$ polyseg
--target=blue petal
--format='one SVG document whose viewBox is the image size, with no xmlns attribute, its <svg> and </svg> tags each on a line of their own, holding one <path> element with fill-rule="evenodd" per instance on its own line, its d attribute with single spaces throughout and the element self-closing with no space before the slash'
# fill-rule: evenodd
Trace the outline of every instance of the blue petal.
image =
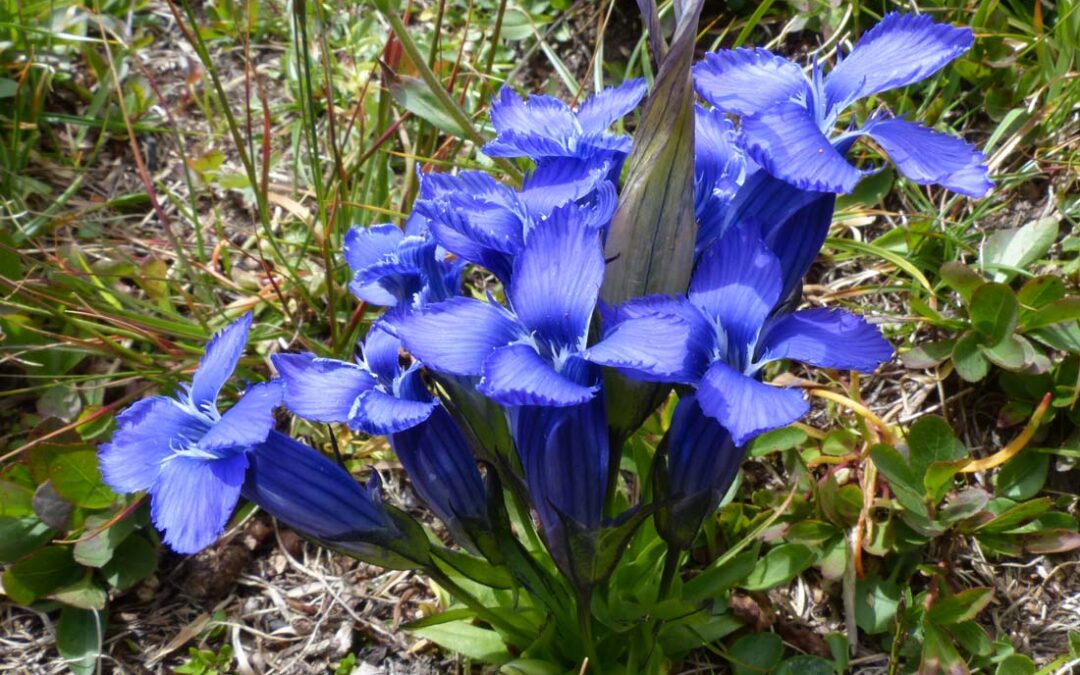
<svg viewBox="0 0 1080 675">
<path fill-rule="evenodd" d="M 480 392 L 504 406 L 547 406 L 558 407 L 579 404 L 592 398 L 599 387 L 581 384 L 556 371 L 553 365 L 538 354 L 530 345 L 516 344 L 496 349 L 484 363 L 482 377 L 477 387 Z"/>
<path fill-rule="evenodd" d="M 565 140 L 537 134 L 513 131 L 499 132 L 496 139 L 484 145 L 482 151 L 490 157 L 526 157 L 536 160 L 547 157 L 567 156 L 573 154 L 567 149 Z"/>
<path fill-rule="evenodd" d="M 164 463 L 151 491 L 151 516 L 156 527 L 164 532 L 164 540 L 174 551 L 184 554 L 193 554 L 212 544 L 221 534 L 238 500 L 248 462 L 246 454 L 238 453 L 223 458 L 210 460 L 176 455 Z"/>
<path fill-rule="evenodd" d="M 628 81 L 619 86 L 606 88 L 586 100 L 577 111 L 577 119 L 584 132 L 602 132 L 620 119 L 634 110 L 647 92 L 646 80 L 640 78 Z"/>
<path fill-rule="evenodd" d="M 699 252 L 704 250 L 731 227 L 736 227 L 743 223 L 757 223 L 763 226 L 766 236 L 778 226 L 789 220 L 794 213 L 819 197 L 822 193 L 803 190 L 762 170 L 757 170 L 748 174 L 743 184 L 725 210 L 723 222 L 708 231 L 703 223 L 697 239 L 697 248 Z"/>
<path fill-rule="evenodd" d="M 368 227 L 354 226 L 345 234 L 343 252 L 347 263 L 354 274 L 386 259 L 395 255 L 398 246 L 405 235 L 400 228 L 392 224 L 378 224 Z"/>
<path fill-rule="evenodd" d="M 867 323 L 863 318 L 841 310 L 814 308 L 797 312 L 784 316 L 771 325 L 762 337 L 763 349 L 762 362 L 785 358 L 820 367 L 871 372 L 892 358 L 893 348 L 876 327 Z"/>
<path fill-rule="evenodd" d="M 401 371 L 400 362 L 401 340 L 391 329 L 385 321 L 379 321 L 371 326 L 366 335 L 361 348 L 363 360 L 370 372 L 380 379 L 383 384 L 388 384 L 398 377 Z"/>
<path fill-rule="evenodd" d="M 585 198 L 597 190 L 601 184 L 606 182 L 610 166 L 610 162 L 570 157 L 558 157 L 541 164 L 525 178 L 520 196 L 521 201 L 527 208 L 529 213 L 537 220 L 548 215 L 557 207 Z"/>
<path fill-rule="evenodd" d="M 221 388 L 231 375 L 240 359 L 246 344 L 253 317 L 250 312 L 215 334 L 209 343 L 204 356 L 194 374 L 189 394 L 191 400 L 199 410 L 213 409 L 218 394 Z"/>
<path fill-rule="evenodd" d="M 874 139 L 888 155 L 900 171 L 911 180 L 922 185 L 938 184 L 956 192 L 975 197 L 982 197 L 995 185 L 989 180 L 984 155 L 958 137 L 934 131 L 918 124 L 899 119 L 870 121 L 861 131 Z"/>
<path fill-rule="evenodd" d="M 695 160 L 696 200 L 699 220 L 702 215 L 702 207 L 710 197 L 718 197 L 723 204 L 730 200 L 744 180 L 746 171 L 746 158 L 737 144 L 737 137 L 733 123 L 718 109 L 707 110 L 695 105 Z"/>
<path fill-rule="evenodd" d="M 765 242 L 778 258 L 782 272 L 783 282 L 779 298 L 783 301 L 791 297 L 821 250 L 831 225 L 835 204 L 835 193 L 810 193 L 816 197 L 769 231 L 765 236 Z"/>
<path fill-rule="evenodd" d="M 425 401 L 400 398 L 379 389 L 372 389 L 361 394 L 357 400 L 351 415 L 350 426 L 372 435 L 385 435 L 402 431 L 421 423 L 427 419 L 438 404 L 430 399 Z"/>
<path fill-rule="evenodd" d="M 257 384 L 247 390 L 236 404 L 225 413 L 198 442 L 198 447 L 203 450 L 218 451 L 229 448 L 246 448 L 263 442 L 274 425 L 273 410 L 282 403 L 283 389 L 281 379 Z"/>
<path fill-rule="evenodd" d="M 675 497 L 685 497 L 708 491 L 717 500 L 725 493 L 738 472 L 744 453 L 736 448 L 727 430 L 714 419 L 703 412 L 695 396 L 691 394 L 680 399 L 672 416 L 668 446 L 668 492 Z"/>
<path fill-rule="evenodd" d="M 697 398 L 704 412 L 729 430 L 736 445 L 742 446 L 761 433 L 790 424 L 808 413 L 809 407 L 800 390 L 769 386 L 735 370 L 722 361 L 717 361 L 712 365 L 699 385 Z"/>
<path fill-rule="evenodd" d="M 861 37 L 854 50 L 832 70 L 825 80 L 824 87 L 831 112 L 834 113 L 858 99 L 880 92 L 914 83 L 925 79 L 972 47 L 974 39 L 971 29 L 935 23 L 929 15 L 915 15 L 893 12 L 888 14 L 875 26 Z"/>
<path fill-rule="evenodd" d="M 513 283 L 509 295 L 513 309 L 525 326 L 557 346 L 583 348 L 590 319 L 595 306 L 604 272 L 604 261 L 599 233 L 586 223 L 582 209 L 576 205 L 568 205 L 554 211 L 549 218 L 539 223 L 530 231 L 523 251 L 514 261 Z"/>
<path fill-rule="evenodd" d="M 674 296 L 653 295 L 633 299 L 616 308 L 610 308 L 601 304 L 600 311 L 606 331 L 622 322 L 655 317 L 673 316 L 677 317 L 688 326 L 685 348 L 685 358 L 679 377 L 675 381 L 683 382 L 682 376 L 687 376 L 685 381 L 695 382 L 703 376 L 716 350 L 716 333 L 712 320 L 706 316 L 684 296 Z M 587 351 L 591 356 L 595 347 Z"/>
<path fill-rule="evenodd" d="M 149 489 L 156 479 L 163 461 L 172 454 L 172 446 L 188 446 L 204 435 L 209 428 L 209 419 L 195 413 L 172 398 L 156 396 L 136 402 L 117 417 L 118 428 L 110 442 L 100 446 L 98 457 L 104 482 L 118 492 L 132 492 Z"/>
<path fill-rule="evenodd" d="M 786 102 L 776 104 L 757 114 L 743 118 L 740 125 L 747 154 L 772 175 L 782 179 L 803 190 L 850 193 L 864 173 L 850 164 L 830 143 L 806 108 L 797 103 Z"/>
<path fill-rule="evenodd" d="M 496 139 L 484 147 L 483 151 L 490 156 L 525 156 L 534 158 L 567 154 L 566 139 L 580 135 L 582 131 L 575 116 L 562 101 L 549 96 L 532 95 L 525 102 L 510 87 L 503 87 L 492 102 L 491 119 L 497 133 Z"/>
<path fill-rule="evenodd" d="M 408 351 L 432 369 L 452 375 L 481 375 L 485 360 L 495 348 L 507 345 L 522 336 L 522 330 L 505 309 L 497 305 L 468 298 L 454 298 L 447 301 L 428 306 L 401 318 L 397 325 L 398 333 Z"/>
<path fill-rule="evenodd" d="M 470 521 L 485 522 L 487 518 L 486 494 L 481 476 L 467 442 L 448 412 L 436 403 L 428 419 L 418 425 L 390 436 L 391 445 L 410 478 L 411 484 L 424 502 L 445 523 L 452 525 L 457 521 Z"/>
<path fill-rule="evenodd" d="M 706 315 L 719 323 L 726 334 L 729 348 L 743 349 L 756 341 L 760 329 L 777 302 L 781 288 L 781 271 L 777 259 L 757 236 L 740 228 L 733 228 L 702 255 L 692 278 L 688 295 L 690 301 Z"/>
<path fill-rule="evenodd" d="M 272 432 L 266 442 L 256 447 L 249 455 L 250 468 L 243 489 L 243 495 L 282 522 L 304 534 L 331 542 L 368 533 L 385 533 L 393 528 L 376 490 L 365 489 L 346 471 L 317 451 L 278 432 Z"/>
<path fill-rule="evenodd" d="M 699 95 L 718 109 L 744 116 L 753 115 L 767 110 L 776 104 L 797 99 L 807 100 L 809 85 L 801 69 L 794 63 L 763 49 L 739 49 L 707 53 L 693 68 L 694 85 Z"/>
<path fill-rule="evenodd" d="M 359 395 L 375 386 L 375 378 L 358 365 L 332 359 L 318 358 L 311 354 L 277 354 L 271 357 L 275 367 L 284 383 L 284 404 L 292 412 L 302 418 L 321 423 L 342 423 L 348 420 L 350 410 Z"/>
<path fill-rule="evenodd" d="M 701 351 L 691 340 L 691 325 L 677 314 L 658 314 L 624 320 L 613 327 L 598 344 L 591 347 L 582 354 L 583 358 L 597 364 L 621 369 L 636 379 L 646 381 L 691 383 L 700 378 Z"/>
</svg>

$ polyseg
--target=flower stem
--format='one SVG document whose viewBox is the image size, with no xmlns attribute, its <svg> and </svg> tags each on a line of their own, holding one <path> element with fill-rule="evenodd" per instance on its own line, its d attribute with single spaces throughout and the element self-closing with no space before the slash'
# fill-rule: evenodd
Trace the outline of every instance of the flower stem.
<svg viewBox="0 0 1080 675">
<path fill-rule="evenodd" d="M 433 564 L 425 569 L 429 577 L 438 584 L 476 613 L 478 617 L 495 627 L 500 628 L 514 637 L 523 646 L 535 640 L 535 636 L 531 636 L 521 629 L 510 624 L 486 607 L 473 595 L 455 582 Z"/>
<path fill-rule="evenodd" d="M 665 561 L 658 593 L 658 600 L 662 601 L 669 592 L 679 565 L 679 561 L 682 552 L 679 548 L 669 545 L 665 558 Z"/>
<path fill-rule="evenodd" d="M 592 620 L 590 608 L 592 589 L 579 590 L 577 597 L 577 612 L 579 632 L 584 648 L 590 672 L 598 675 L 602 672 L 600 666 L 594 642 L 592 627 Z M 583 667 L 582 672 L 586 672 Z"/>
</svg>

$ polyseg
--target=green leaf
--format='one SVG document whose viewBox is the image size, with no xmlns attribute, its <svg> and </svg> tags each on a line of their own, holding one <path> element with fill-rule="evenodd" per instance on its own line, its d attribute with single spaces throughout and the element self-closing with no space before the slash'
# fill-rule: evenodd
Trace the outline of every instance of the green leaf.
<svg viewBox="0 0 1080 675">
<path fill-rule="evenodd" d="M 957 340 L 952 355 L 954 367 L 958 375 L 967 382 L 978 382 L 985 378 L 989 371 L 989 363 L 985 357 L 979 349 L 979 336 L 975 333 L 970 331 L 965 333 Z"/>
<path fill-rule="evenodd" d="M 951 675 L 966 675 L 969 671 L 967 665 L 958 652 L 947 634 L 943 630 L 925 622 L 923 628 L 924 636 L 920 667 L 920 672 L 931 673 L 947 673 Z"/>
<path fill-rule="evenodd" d="M 908 369 L 927 369 L 938 365 L 949 358 L 953 353 L 956 342 L 955 338 L 932 342 L 916 346 L 900 355 L 900 359 Z"/>
<path fill-rule="evenodd" d="M 446 649 L 478 661 L 495 665 L 500 665 L 510 662 L 512 658 L 499 634 L 495 631 L 481 628 L 462 621 L 457 621 L 419 628 L 414 633 L 435 643 Z"/>
<path fill-rule="evenodd" d="M 15 602 L 26 605 L 58 588 L 75 582 L 82 574 L 81 568 L 76 565 L 72 557 L 70 547 L 48 546 L 36 551 L 7 568 L 3 575 L 3 585 L 6 593 Z"/>
<path fill-rule="evenodd" d="M 737 640 L 729 649 L 726 657 L 731 664 L 735 675 L 758 675 L 764 672 L 768 672 L 779 663 L 783 657 L 784 647 L 782 639 L 774 633 L 765 632 L 763 633 L 751 633 Z"/>
<path fill-rule="evenodd" d="M 1080 296 L 1069 296 L 1055 301 L 1037 310 L 1024 320 L 1023 325 L 1026 330 L 1032 330 L 1055 324 L 1080 320 Z"/>
<path fill-rule="evenodd" d="M 1027 280 L 1016 294 L 1023 312 L 1030 313 L 1064 297 L 1066 293 L 1065 285 L 1060 278 L 1052 275 L 1044 275 Z M 1021 320 L 1022 324 L 1026 325 L 1026 321 Z"/>
<path fill-rule="evenodd" d="M 901 505 L 907 510 L 917 515 L 927 517 L 928 513 L 925 502 L 925 491 L 921 479 L 917 477 L 905 459 L 896 449 L 889 445 L 879 444 L 872 448 L 870 454 L 872 460 L 880 473 L 885 477 Z"/>
<path fill-rule="evenodd" d="M 1028 656 L 1021 654 L 1011 654 L 1000 662 L 995 671 L 995 675 L 1034 675 L 1038 669 L 1036 663 Z"/>
<path fill-rule="evenodd" d="M 974 619 L 991 601 L 993 597 L 993 589 L 989 587 L 979 587 L 965 590 L 950 596 L 937 599 L 931 606 L 927 616 L 934 623 L 940 626 L 945 626 Z"/>
<path fill-rule="evenodd" d="M 682 595 L 685 600 L 694 601 L 710 598 L 717 598 L 737 583 L 746 578 L 754 569 L 757 559 L 756 551 L 750 550 L 737 555 L 725 564 L 717 567 L 711 567 L 687 582 L 683 586 Z"/>
<path fill-rule="evenodd" d="M 130 536 L 117 546 L 111 559 L 101 569 L 102 575 L 110 585 L 120 590 L 126 590 L 147 577 L 155 571 L 157 566 L 157 549 L 141 536 Z"/>
<path fill-rule="evenodd" d="M 15 97 L 18 91 L 18 81 L 8 78 L 0 77 L 0 99 L 5 98 L 11 98 Z"/>
<path fill-rule="evenodd" d="M 47 480 L 38 486 L 34 493 L 32 501 L 34 512 L 46 525 L 58 531 L 66 531 L 70 524 L 74 508 L 72 504 L 63 498 L 55 489 L 51 480 Z"/>
<path fill-rule="evenodd" d="M 1023 501 L 1034 497 L 1043 487 L 1047 479 L 1050 462 L 1050 456 L 1040 452 L 1021 452 L 1002 467 L 996 476 L 995 483 L 996 493 L 1001 496 L 1018 501 Z"/>
<path fill-rule="evenodd" d="M 1022 369 L 1026 364 L 1028 353 L 1020 337 L 1015 335 L 1008 335 L 1002 341 L 991 347 L 981 345 L 977 346 L 987 360 L 1001 368 L 1014 371 Z"/>
<path fill-rule="evenodd" d="M 90 509 L 109 507 L 118 497 L 110 488 L 103 483 L 98 465 L 97 453 L 91 449 L 79 450 L 57 453 L 49 463 L 49 478 L 58 493 L 77 506 Z"/>
<path fill-rule="evenodd" d="M 564 669 L 554 664 L 547 661 L 536 659 L 518 658 L 501 666 L 499 673 L 503 675 L 564 675 Z"/>
<path fill-rule="evenodd" d="M 748 452 L 751 457 L 762 457 L 771 453 L 798 447 L 805 443 L 808 437 L 805 431 L 795 426 L 790 426 L 773 430 L 756 437 L 750 443 Z"/>
<path fill-rule="evenodd" d="M 90 675 L 96 672 L 97 661 L 100 655 L 102 641 L 104 633 L 104 620 L 100 612 L 72 607 L 64 607 L 61 612 L 57 626 L 56 645 L 59 652 L 75 675 Z"/>
<path fill-rule="evenodd" d="M 765 590 L 788 583 L 802 572 L 814 564 L 816 557 L 811 548 L 800 544 L 785 544 L 771 549 L 755 566 L 747 578 L 740 586 L 746 590 L 755 591 Z"/>
<path fill-rule="evenodd" d="M 469 134 L 441 104 L 424 81 L 413 77 L 396 74 L 388 68 L 383 67 L 383 77 L 395 102 L 403 108 L 423 119 L 445 133 L 462 138 L 467 138 Z"/>
<path fill-rule="evenodd" d="M 990 656 L 993 651 L 993 646 L 987 633 L 976 621 L 963 621 L 947 627 L 948 632 L 961 647 L 972 654 L 980 656 Z"/>
<path fill-rule="evenodd" d="M 860 629 L 869 634 L 879 634 L 888 631 L 896 615 L 899 605 L 901 593 L 898 585 L 894 581 L 875 578 L 856 581 L 855 599 L 856 623 Z"/>
<path fill-rule="evenodd" d="M 927 496 L 932 503 L 939 503 L 952 488 L 954 477 L 968 461 L 966 457 L 958 460 L 934 462 L 928 466 L 923 481 Z"/>
<path fill-rule="evenodd" d="M 493 565 L 483 558 L 446 548 L 433 548 L 432 552 L 434 558 L 444 563 L 452 569 L 471 580 L 491 588 L 510 589 L 516 585 L 510 572 L 506 567 Z"/>
<path fill-rule="evenodd" d="M 1065 553 L 1080 549 L 1080 533 L 1070 529 L 1049 529 L 1023 537 L 1023 546 L 1026 551 L 1035 554 L 1052 554 Z"/>
<path fill-rule="evenodd" d="M 33 490 L 28 486 L 5 480 L 0 480 L 0 518 L 5 517 L 10 518 L 33 515 Z"/>
<path fill-rule="evenodd" d="M 969 518 L 983 511 L 991 498 L 989 494 L 980 488 L 968 488 L 961 491 L 940 511 L 938 518 L 944 523 L 950 525 Z"/>
<path fill-rule="evenodd" d="M 1048 252 L 1058 235 L 1059 228 L 1057 220 L 1051 216 L 1030 222 L 1020 228 L 996 231 L 989 236 L 983 247 L 980 262 L 983 268 L 993 272 L 993 280 L 999 282 L 1009 282 L 1021 271 L 1026 270 Z"/>
<path fill-rule="evenodd" d="M 91 610 L 104 610 L 107 599 L 105 591 L 89 576 L 84 576 L 83 578 L 71 585 L 58 589 L 46 596 L 50 599 L 58 601 L 70 606 Z"/>
<path fill-rule="evenodd" d="M 0 517 L 0 563 L 11 563 L 27 554 L 34 549 L 50 540 L 54 532 L 36 516 L 26 516 L 18 518 Z"/>
<path fill-rule="evenodd" d="M 799 655 L 786 660 L 771 672 L 771 675 L 835 675 L 836 670 L 832 661 L 817 656 L 805 655 Z"/>
<path fill-rule="evenodd" d="M 956 436 L 951 427 L 942 417 L 928 415 L 918 419 L 912 426 L 908 436 L 909 462 L 916 479 L 923 481 L 931 464 L 938 462 L 951 462 L 969 457 L 967 449 Z"/>
<path fill-rule="evenodd" d="M 960 294 L 965 305 L 970 305 L 973 293 L 981 286 L 988 282 L 982 276 L 963 263 L 952 261 L 942 265 L 940 269 L 942 280 L 951 288 Z"/>
<path fill-rule="evenodd" d="M 992 346 L 998 344 L 1015 331 L 1019 318 L 1019 303 L 1014 293 L 1008 286 L 998 283 L 986 283 L 973 293 L 969 312 L 973 328 L 985 340 L 984 344 Z"/>
<path fill-rule="evenodd" d="M 86 518 L 83 537 L 74 545 L 74 559 L 81 564 L 92 567 L 102 567 L 111 559 L 117 546 L 122 542 L 134 531 L 135 521 L 133 517 L 125 517 L 95 534 L 91 534 L 101 528 L 115 516 L 111 515 L 91 515 Z"/>
<path fill-rule="evenodd" d="M 1000 512 L 995 518 L 979 526 L 975 531 L 990 533 L 1000 533 L 1009 531 L 1024 522 L 1034 518 L 1048 511 L 1052 505 L 1052 501 L 1048 498 L 1042 498 L 1013 505 Z M 1000 500 L 1007 503 L 1011 500 Z M 995 500 L 992 505 L 999 501 Z"/>
<path fill-rule="evenodd" d="M 909 259 L 895 252 L 870 243 L 861 242 L 851 239 L 844 239 L 829 237 L 826 241 L 826 246 L 842 251 L 867 254 L 876 256 L 891 263 L 911 276 L 921 284 L 928 292 L 933 293 L 933 287 L 923 272 L 916 267 Z"/>
</svg>

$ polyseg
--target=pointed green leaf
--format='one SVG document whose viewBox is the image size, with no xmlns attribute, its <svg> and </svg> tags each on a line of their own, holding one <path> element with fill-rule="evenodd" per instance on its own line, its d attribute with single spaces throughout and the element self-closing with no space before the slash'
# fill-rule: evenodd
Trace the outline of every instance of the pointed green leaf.
<svg viewBox="0 0 1080 675">
<path fill-rule="evenodd" d="M 738 585 L 747 590 L 754 591 L 766 590 L 789 582 L 814 564 L 816 557 L 812 549 L 800 544 L 785 544 L 771 549 L 756 565 L 744 582 Z"/>
<path fill-rule="evenodd" d="M 980 587 L 965 590 L 950 596 L 937 599 L 930 608 L 928 615 L 929 620 L 940 626 L 944 626 L 974 619 L 991 601 L 993 597 L 993 589 L 989 587 Z"/>
<path fill-rule="evenodd" d="M 448 650 L 478 661 L 495 665 L 501 665 L 511 661 L 512 657 L 499 634 L 495 631 L 478 627 L 463 621 L 455 621 L 418 628 L 414 633 L 439 645 Z"/>
</svg>

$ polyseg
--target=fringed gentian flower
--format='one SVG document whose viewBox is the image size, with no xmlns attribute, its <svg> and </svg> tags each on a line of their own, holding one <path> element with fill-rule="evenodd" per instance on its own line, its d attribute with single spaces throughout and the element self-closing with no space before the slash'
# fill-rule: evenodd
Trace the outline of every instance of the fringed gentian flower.
<svg viewBox="0 0 1080 675">
<path fill-rule="evenodd" d="M 386 435 L 422 500 L 449 528 L 459 541 L 470 544 L 468 532 L 473 526 L 487 528 L 486 499 L 482 479 L 467 443 L 448 413 L 431 395 L 421 379 L 420 364 L 415 362 L 402 371 L 400 364 L 400 342 L 381 321 L 369 329 L 359 364 L 315 357 L 311 354 L 278 354 L 272 358 L 285 386 L 284 403 L 291 411 L 301 417 L 322 423 L 346 423 L 352 428 L 371 434 Z"/>
<path fill-rule="evenodd" d="M 617 199 L 614 186 L 606 177 L 607 163 L 595 164 L 568 159 L 554 159 L 527 175 L 521 192 L 497 181 L 486 172 L 465 171 L 456 175 L 430 174 L 424 176 L 414 212 L 427 220 L 435 238 L 441 246 L 463 259 L 487 268 L 507 286 L 511 282 L 513 259 L 523 248 L 525 239 L 535 222 L 547 217 L 556 208 L 574 202 L 588 205 L 589 226 L 598 230 L 607 226 L 614 211 Z"/>
<path fill-rule="evenodd" d="M 238 500 L 251 448 L 264 441 L 274 425 L 272 410 L 281 403 L 280 382 L 259 383 L 249 388 L 236 404 L 221 414 L 216 403 L 219 391 L 235 369 L 245 347 L 252 319 L 249 313 L 213 336 L 189 386 L 185 385 L 175 398 L 156 396 L 136 402 L 117 417 L 118 428 L 110 442 L 101 446 L 98 456 L 105 483 L 119 492 L 149 491 L 153 523 L 164 532 L 164 541 L 178 553 L 194 553 L 211 544 L 221 533 Z"/>
<path fill-rule="evenodd" d="M 804 190 L 849 193 L 867 172 L 851 165 L 844 156 L 855 139 L 868 135 L 889 156 L 903 174 L 918 184 L 939 184 L 954 191 L 976 197 L 984 195 L 991 186 L 982 154 L 964 141 L 905 120 L 875 114 L 860 128 L 833 134 L 840 113 L 860 98 L 918 82 L 932 75 L 972 46 L 972 30 L 934 23 L 930 17 L 891 13 L 861 37 L 856 48 L 825 77 L 815 63 L 810 80 L 798 65 L 763 49 L 737 49 L 710 53 L 693 69 L 697 92 L 718 109 L 739 115 L 741 139 L 750 157 L 771 174 Z"/>
<path fill-rule="evenodd" d="M 699 252 L 707 244 L 720 235 L 725 219 L 727 208 L 743 183 L 749 170 L 753 171 L 755 167 L 748 167 L 747 159 L 739 146 L 735 127 L 722 111 L 716 109 L 708 110 L 700 106 L 695 106 L 695 214 L 699 228 L 697 238 Z"/>
<path fill-rule="evenodd" d="M 586 341 L 604 270 L 599 233 L 590 226 L 587 211 L 573 203 L 558 209 L 531 229 L 519 255 L 513 260 L 513 283 L 508 291 L 511 310 L 492 302 L 461 297 L 428 306 L 400 319 L 397 328 L 408 351 L 434 370 L 453 375 L 480 377 L 478 390 L 505 406 L 572 406 L 590 400 L 599 389 L 598 381 L 584 365 Z M 669 317 L 654 317 L 643 313 L 614 331 L 603 341 L 606 362 L 631 365 L 663 378 L 680 368 L 678 348 L 650 339 L 653 327 L 671 328 Z M 632 345 L 634 361 L 622 361 L 625 350 Z"/>
<path fill-rule="evenodd" d="M 439 254 L 437 243 L 433 240 L 422 217 L 414 216 L 409 219 L 405 231 L 392 224 L 374 225 L 370 227 L 352 227 L 346 235 L 344 245 L 345 258 L 354 276 L 349 285 L 350 291 L 361 300 L 378 306 L 407 308 L 418 304 L 441 301 L 458 293 L 462 268 L 459 262 L 448 261 Z"/>
<path fill-rule="evenodd" d="M 528 157 L 541 166 L 554 158 L 570 158 L 608 161 L 610 178 L 617 179 L 623 162 L 632 145 L 631 137 L 608 133 L 608 128 L 635 108 L 646 92 L 645 80 L 636 79 L 617 87 L 607 88 L 584 101 L 575 113 L 563 102 L 550 96 L 534 95 L 523 101 L 511 88 L 504 87 L 492 102 L 491 119 L 497 134 L 495 139 L 483 147 L 484 154 L 494 157 Z"/>
<path fill-rule="evenodd" d="M 879 332 L 861 318 L 841 310 L 811 309 L 774 316 L 782 288 L 782 271 L 776 257 L 754 233 L 734 227 L 700 257 L 686 298 L 654 296 L 631 301 L 615 310 L 614 330 L 618 330 L 619 321 L 664 312 L 682 320 L 673 324 L 680 334 L 682 322 L 692 325 L 680 376 L 666 380 L 694 385 L 701 409 L 729 431 L 735 444 L 741 446 L 758 434 L 792 423 L 807 412 L 808 404 L 799 390 L 770 386 L 759 381 L 763 367 L 774 360 L 791 359 L 819 367 L 871 371 L 892 357 L 892 348 Z M 608 363 L 600 349 L 588 351 L 592 361 L 623 368 L 639 379 L 665 380 L 626 366 L 626 359 Z M 668 342 L 659 331 L 653 339 Z"/>
</svg>

